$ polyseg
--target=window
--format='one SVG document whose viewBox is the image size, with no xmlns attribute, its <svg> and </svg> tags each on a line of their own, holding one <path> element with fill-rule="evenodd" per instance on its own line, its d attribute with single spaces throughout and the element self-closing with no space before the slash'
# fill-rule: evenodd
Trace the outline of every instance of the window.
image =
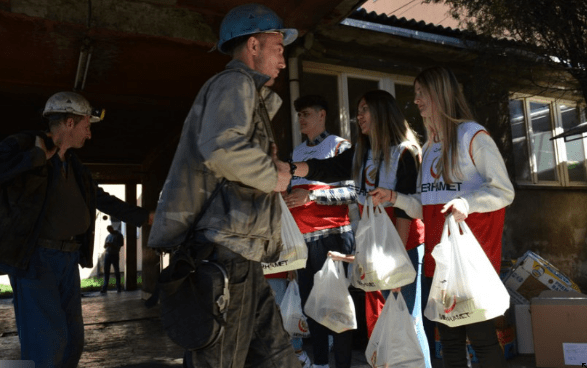
<svg viewBox="0 0 587 368">
<path fill-rule="evenodd" d="M 582 133 L 565 138 L 550 139 L 555 136 L 585 122 L 584 111 L 574 103 L 551 99 L 532 97 L 516 97 L 509 102 L 513 149 L 515 164 L 515 179 L 518 184 L 554 186 L 587 186 L 586 133 Z"/>
<path fill-rule="evenodd" d="M 424 130 L 422 120 L 413 102 L 414 95 L 413 82 L 413 77 L 394 75 L 353 68 L 333 66 L 311 62 L 303 62 L 303 74 L 300 86 L 300 96 L 307 94 L 320 94 L 325 97 L 329 105 L 329 115 L 327 123 L 327 130 L 332 133 L 351 140 L 351 142 L 356 142 L 356 137 L 359 131 L 356 122 L 356 109 L 359 97 L 370 90 L 379 89 L 385 90 L 394 95 L 409 124 L 421 135 Z"/>
</svg>

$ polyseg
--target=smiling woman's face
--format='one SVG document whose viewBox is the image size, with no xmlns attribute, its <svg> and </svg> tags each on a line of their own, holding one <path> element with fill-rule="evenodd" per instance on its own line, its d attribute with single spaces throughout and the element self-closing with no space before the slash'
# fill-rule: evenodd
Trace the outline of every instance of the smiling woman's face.
<svg viewBox="0 0 587 368">
<path fill-rule="evenodd" d="M 361 99 L 358 106 L 357 117 L 357 121 L 361 130 L 361 133 L 367 135 L 369 134 L 371 127 L 371 116 L 369 108 L 367 104 L 364 99 Z"/>
<path fill-rule="evenodd" d="M 418 107 L 420 114 L 423 118 L 430 118 L 432 115 L 432 103 L 429 95 L 421 86 L 417 81 L 414 85 L 415 93 L 414 102 Z"/>
</svg>

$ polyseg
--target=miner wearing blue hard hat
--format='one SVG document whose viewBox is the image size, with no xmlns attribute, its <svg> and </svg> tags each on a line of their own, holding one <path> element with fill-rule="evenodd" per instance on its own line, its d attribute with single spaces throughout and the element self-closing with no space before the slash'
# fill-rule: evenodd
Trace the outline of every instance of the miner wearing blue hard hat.
<svg viewBox="0 0 587 368">
<path fill-rule="evenodd" d="M 247 4 L 231 9 L 222 21 L 217 49 L 232 57 L 225 70 L 212 77 L 201 89 L 185 121 L 181 137 L 160 197 L 148 244 L 153 248 L 169 248 L 181 244 L 195 222 L 193 255 L 222 265 L 228 276 L 228 306 L 224 315 L 224 329 L 219 338 L 207 346 L 186 352 L 183 366 L 220 368 L 237 367 L 300 367 L 271 290 L 264 277 L 261 262 L 277 262 L 282 246 L 279 192 L 284 191 L 291 179 L 291 165 L 277 160 L 270 122 L 283 102 L 269 87 L 285 66 L 284 47 L 296 40 L 298 30 L 285 28 L 282 21 L 271 9 L 259 4 Z"/>
</svg>

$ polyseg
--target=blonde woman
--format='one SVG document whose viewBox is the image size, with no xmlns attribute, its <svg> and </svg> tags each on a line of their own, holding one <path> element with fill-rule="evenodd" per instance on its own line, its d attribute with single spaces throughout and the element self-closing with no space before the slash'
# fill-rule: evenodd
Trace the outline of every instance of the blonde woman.
<svg viewBox="0 0 587 368">
<path fill-rule="evenodd" d="M 453 73 L 446 68 L 434 67 L 421 72 L 415 79 L 415 100 L 425 124 L 428 136 L 423 149 L 423 159 L 418 182 L 418 195 L 407 195 L 383 188 L 378 188 L 371 193 L 375 203 L 390 202 L 414 218 L 423 218 L 425 225 L 424 283 L 428 285 L 424 290 L 428 292 L 434 272 L 435 264 L 431 253 L 435 245 L 439 243 L 446 214 L 452 213 L 457 221 L 465 221 L 481 245 L 495 269 L 499 272 L 501 257 L 501 243 L 505 212 L 505 207 L 513 201 L 514 191 L 498 148 L 486 130 L 474 120 L 469 107 Z M 466 349 L 467 335 L 482 366 L 499 368 L 507 366 L 495 332 L 494 320 L 452 328 L 442 324 L 438 324 L 443 350 L 444 368 L 467 368 Z"/>
</svg>

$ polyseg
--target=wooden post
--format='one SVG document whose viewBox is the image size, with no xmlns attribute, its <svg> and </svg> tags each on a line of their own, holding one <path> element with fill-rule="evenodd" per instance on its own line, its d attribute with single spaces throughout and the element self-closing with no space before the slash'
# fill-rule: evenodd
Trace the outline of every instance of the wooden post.
<svg viewBox="0 0 587 368">
<path fill-rule="evenodd" d="M 160 257 L 154 250 L 148 247 L 148 240 L 150 232 L 150 226 L 144 226 L 142 229 L 142 286 L 143 296 L 146 300 L 155 290 L 156 285 L 160 272 Z M 143 207 L 153 211 L 156 208 L 158 197 L 162 184 L 153 180 L 156 175 L 150 174 L 147 181 L 143 181 L 142 202 Z"/>
<path fill-rule="evenodd" d="M 124 280 L 125 290 L 130 291 L 137 289 L 137 228 L 130 224 L 126 223 L 126 254 L 124 270 Z M 125 183 L 125 195 L 127 204 L 137 205 L 137 194 L 136 183 Z"/>
</svg>

